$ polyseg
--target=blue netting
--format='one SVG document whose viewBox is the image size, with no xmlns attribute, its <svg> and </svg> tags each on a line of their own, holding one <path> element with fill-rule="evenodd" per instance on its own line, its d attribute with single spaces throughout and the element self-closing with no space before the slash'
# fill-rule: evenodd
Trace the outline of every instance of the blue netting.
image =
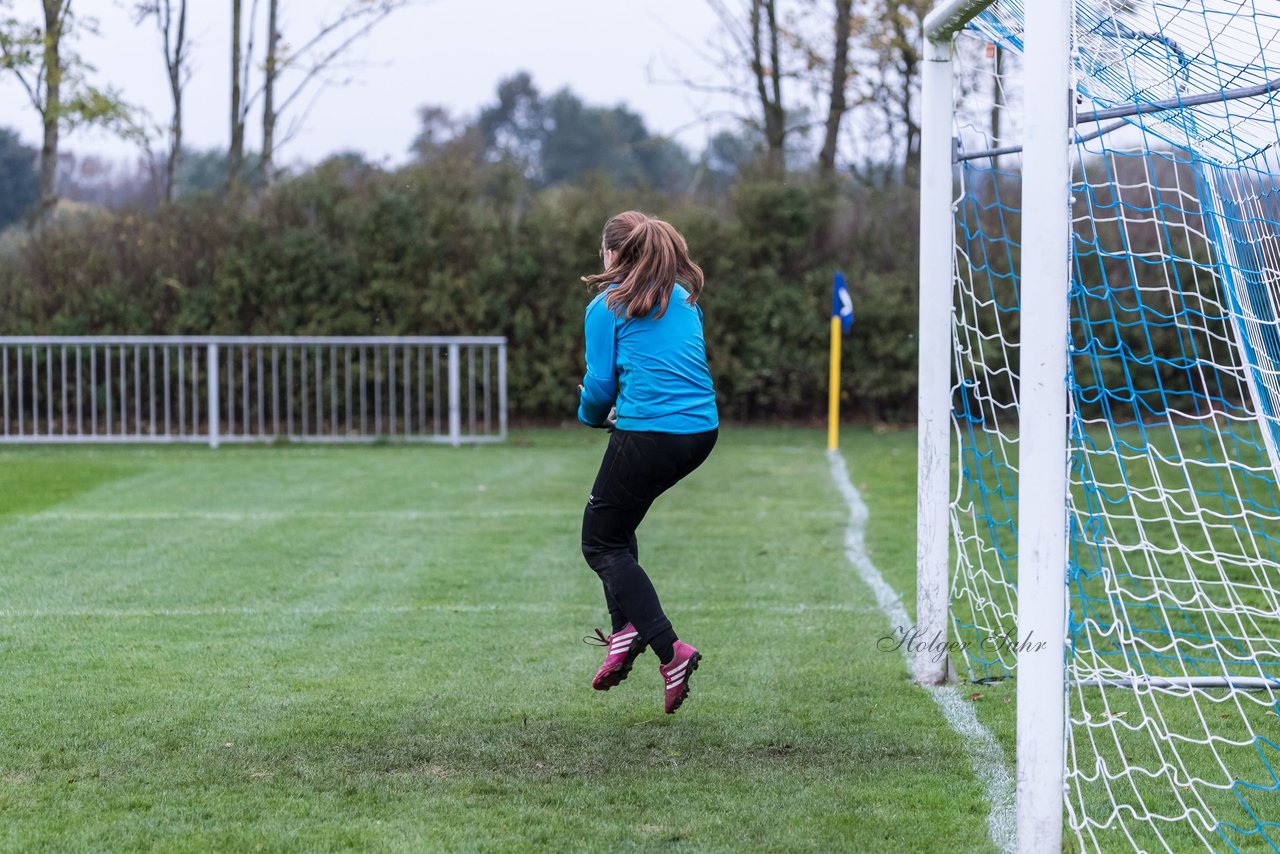
<svg viewBox="0 0 1280 854">
<path fill-rule="evenodd" d="M 1073 824 L 1081 841 L 1096 844 L 1120 831 L 1133 846 L 1185 850 L 1169 841 L 1182 832 L 1212 848 L 1280 850 L 1280 782 L 1273 771 L 1280 676 L 1280 276 L 1280 95 L 1269 93 L 1129 116 L 1124 128 L 1075 145 L 1069 360 L 1068 669 L 1076 688 L 1069 703 Z M 952 519 L 958 561 L 952 588 L 953 624 L 971 680 L 1014 676 L 1014 657 L 981 641 L 984 635 L 1011 627 L 1016 616 L 1020 157 L 965 160 L 956 212 L 956 375 L 952 403 L 959 462 Z M 1280 80 L 1280 4 L 1236 0 L 1079 2 L 1075 46 L 1080 112 L 1176 100 Z M 1022 2 L 1002 0 L 971 23 L 971 31 L 1016 56 L 1022 49 Z M 968 153 L 1008 144 L 990 135 L 983 106 L 966 115 L 962 104 L 957 134 Z M 1098 681 L 1173 680 L 1158 691 L 1107 692 Z M 1097 127 L 1081 123 L 1082 138 Z"/>
</svg>

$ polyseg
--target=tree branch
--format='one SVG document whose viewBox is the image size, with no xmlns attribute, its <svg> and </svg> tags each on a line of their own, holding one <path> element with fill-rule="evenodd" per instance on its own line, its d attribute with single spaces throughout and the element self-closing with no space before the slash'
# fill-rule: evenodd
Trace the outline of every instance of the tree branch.
<svg viewBox="0 0 1280 854">
<path fill-rule="evenodd" d="M 246 95 L 242 102 L 239 122 L 243 124 L 247 123 L 248 114 L 253 103 L 261 93 L 261 87 L 255 92 L 249 95 L 249 84 L 254 48 L 254 40 L 256 29 L 257 12 L 259 5 L 259 0 L 252 0 L 248 21 L 248 30 L 242 62 L 241 75 L 241 86 Z"/>
<path fill-rule="evenodd" d="M 4 66 L 2 70 L 6 70 L 12 73 L 18 80 L 28 97 L 33 107 L 43 114 L 43 105 L 36 89 L 24 74 L 18 62 L 26 63 L 30 61 L 29 57 L 13 53 L 5 41 L 0 41 L 0 59 L 4 59 Z M 37 87 L 39 82 L 39 77 L 37 77 Z"/>
<path fill-rule="evenodd" d="M 301 92 L 353 44 L 368 34 L 372 28 L 392 12 L 395 8 L 388 8 L 375 17 L 368 21 L 308 68 L 302 79 L 286 97 L 282 99 L 278 113 L 284 112 L 293 101 L 299 96 Z"/>
</svg>

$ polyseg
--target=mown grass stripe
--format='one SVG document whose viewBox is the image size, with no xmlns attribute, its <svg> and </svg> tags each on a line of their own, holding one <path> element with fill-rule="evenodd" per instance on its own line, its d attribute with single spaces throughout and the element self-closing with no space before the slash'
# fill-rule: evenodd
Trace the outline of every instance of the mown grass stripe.
<svg viewBox="0 0 1280 854">
<path fill-rule="evenodd" d="M 0 610 L 0 619 L 48 619 L 71 618 L 122 619 L 241 616 L 254 617 L 408 614 L 421 613 L 523 613 L 542 614 L 555 611 L 598 613 L 600 606 L 561 602 L 510 602 L 506 603 L 429 603 L 398 606 L 390 605 L 379 606 L 286 608 L 225 607 L 113 609 L 109 608 Z M 695 603 L 683 605 L 681 611 L 693 613 L 728 614 L 740 612 L 761 612 L 785 614 L 800 614 L 806 612 L 856 612 L 864 609 L 843 603 L 802 603 L 787 605 L 741 602 L 711 605 Z"/>
</svg>

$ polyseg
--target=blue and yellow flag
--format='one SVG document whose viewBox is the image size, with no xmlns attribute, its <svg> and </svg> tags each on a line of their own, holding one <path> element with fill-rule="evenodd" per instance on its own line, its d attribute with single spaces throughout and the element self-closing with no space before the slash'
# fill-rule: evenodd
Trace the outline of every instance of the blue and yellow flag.
<svg viewBox="0 0 1280 854">
<path fill-rule="evenodd" d="M 841 336 L 849 332 L 854 319 L 852 301 L 843 273 L 835 272 L 832 305 L 830 341 L 829 407 L 828 422 L 828 448 L 836 451 L 838 444 L 840 381 Z"/>
<path fill-rule="evenodd" d="M 844 274 L 836 271 L 834 278 L 834 284 L 832 306 L 832 316 L 840 319 L 843 333 L 847 334 L 850 330 L 854 319 L 852 302 Z"/>
</svg>

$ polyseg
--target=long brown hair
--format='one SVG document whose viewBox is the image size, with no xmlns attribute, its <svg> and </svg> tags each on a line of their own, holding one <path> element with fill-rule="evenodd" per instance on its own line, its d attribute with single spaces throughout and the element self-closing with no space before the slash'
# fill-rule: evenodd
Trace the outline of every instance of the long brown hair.
<svg viewBox="0 0 1280 854">
<path fill-rule="evenodd" d="M 589 286 L 602 289 L 613 283 L 619 284 L 606 298 L 606 306 L 617 314 L 621 306 L 628 318 L 645 317 L 658 305 L 657 318 L 666 313 L 675 284 L 680 283 L 689 293 L 688 304 L 695 305 L 704 285 L 703 270 L 690 259 L 686 241 L 673 226 L 664 221 L 636 211 L 626 211 L 613 216 L 604 227 L 602 247 L 615 253 L 613 264 L 602 273 L 581 277 Z"/>
</svg>

